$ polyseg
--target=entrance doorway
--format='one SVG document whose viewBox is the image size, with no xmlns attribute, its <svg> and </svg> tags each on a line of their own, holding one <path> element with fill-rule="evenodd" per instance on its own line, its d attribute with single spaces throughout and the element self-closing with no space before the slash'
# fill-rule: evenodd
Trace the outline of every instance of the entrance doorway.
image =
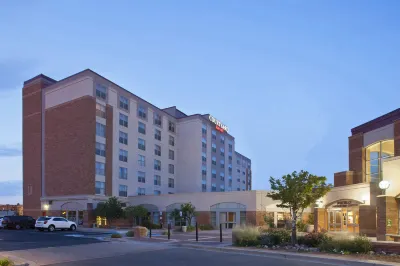
<svg viewBox="0 0 400 266">
<path fill-rule="evenodd" d="M 222 223 L 223 228 L 230 229 L 232 229 L 234 226 L 236 222 L 236 212 L 220 212 L 220 220 L 219 218 L 220 223 Z"/>
<path fill-rule="evenodd" d="M 332 206 L 327 209 L 328 219 L 328 231 L 343 231 L 355 233 L 359 232 L 359 203 L 354 201 L 339 201 Z"/>
</svg>

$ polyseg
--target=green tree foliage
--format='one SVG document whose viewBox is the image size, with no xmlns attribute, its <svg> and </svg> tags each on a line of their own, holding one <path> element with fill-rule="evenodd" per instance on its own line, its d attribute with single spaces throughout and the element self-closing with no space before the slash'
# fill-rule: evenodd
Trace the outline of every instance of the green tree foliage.
<svg viewBox="0 0 400 266">
<path fill-rule="evenodd" d="M 129 206 L 125 208 L 125 216 L 127 217 L 131 217 L 138 218 L 139 222 L 140 225 L 143 218 L 148 216 L 148 210 L 144 207 L 140 205 L 136 205 L 138 206 Z"/>
<path fill-rule="evenodd" d="M 302 215 L 304 209 L 314 204 L 319 199 L 328 193 L 332 187 L 330 184 L 326 184 L 326 177 L 313 175 L 306 171 L 301 170 L 299 173 L 295 171 L 291 174 L 285 175 L 281 178 L 277 179 L 270 177 L 271 192 L 267 196 L 282 203 L 276 205 L 281 208 L 286 208 L 290 210 L 292 230 L 291 238 L 293 246 L 297 241 L 296 222 Z"/>
<path fill-rule="evenodd" d="M 95 210 L 95 215 L 98 216 L 105 217 L 110 225 L 113 220 L 123 217 L 124 212 L 122 208 L 121 202 L 115 197 L 110 197 L 106 202 L 98 203 L 98 204 Z"/>
<path fill-rule="evenodd" d="M 183 218 L 187 221 L 189 226 L 191 225 L 192 220 L 197 214 L 195 210 L 195 206 L 194 206 L 189 202 L 190 203 L 185 203 L 181 205 L 181 209 Z"/>
</svg>

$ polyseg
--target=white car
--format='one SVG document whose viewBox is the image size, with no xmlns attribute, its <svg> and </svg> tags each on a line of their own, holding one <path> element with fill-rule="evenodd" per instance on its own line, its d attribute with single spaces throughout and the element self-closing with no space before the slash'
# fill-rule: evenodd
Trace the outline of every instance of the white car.
<svg viewBox="0 0 400 266">
<path fill-rule="evenodd" d="M 75 222 L 70 221 L 62 217 L 40 217 L 36 220 L 35 229 L 39 230 L 40 231 L 48 230 L 49 232 L 53 232 L 56 230 L 68 230 L 75 231 L 77 227 Z"/>
<path fill-rule="evenodd" d="M 3 221 L 3 217 L 0 217 L 0 228 L 3 228 L 2 221 Z"/>
</svg>

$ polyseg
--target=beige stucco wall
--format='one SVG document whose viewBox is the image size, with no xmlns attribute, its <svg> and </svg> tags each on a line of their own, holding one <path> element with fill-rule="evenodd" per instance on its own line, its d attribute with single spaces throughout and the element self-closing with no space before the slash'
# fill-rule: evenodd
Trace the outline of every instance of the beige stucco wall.
<svg viewBox="0 0 400 266">
<path fill-rule="evenodd" d="M 370 131 L 365 133 L 363 136 L 364 147 L 366 147 L 378 141 L 389 139 L 393 139 L 394 137 L 394 126 L 393 124 L 389 124 L 389 125 Z"/>
<path fill-rule="evenodd" d="M 94 92 L 93 78 L 89 76 L 85 76 L 78 79 L 68 82 L 62 82 L 58 85 L 49 89 L 45 93 L 45 109 L 50 108 L 58 105 L 64 103 L 83 97 L 88 95 L 93 96 Z"/>
<path fill-rule="evenodd" d="M 400 156 L 389 158 L 382 160 L 383 180 L 391 182 L 390 183 L 390 185 L 388 189 L 386 189 L 385 194 L 389 196 L 393 196 L 395 197 L 399 195 L 400 193 Z"/>
<path fill-rule="evenodd" d="M 355 200 L 361 202 L 365 201 L 365 205 L 374 205 L 375 199 L 371 199 L 371 191 L 370 187 L 374 184 L 368 183 L 362 183 L 358 184 L 350 185 L 347 186 L 335 187 L 322 198 L 322 206 L 319 207 L 325 207 L 336 201 L 341 200 Z"/>
</svg>

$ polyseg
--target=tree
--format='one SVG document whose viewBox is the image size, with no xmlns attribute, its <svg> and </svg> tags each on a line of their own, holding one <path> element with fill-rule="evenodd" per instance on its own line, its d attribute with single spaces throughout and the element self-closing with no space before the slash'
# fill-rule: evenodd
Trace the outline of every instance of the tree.
<svg viewBox="0 0 400 266">
<path fill-rule="evenodd" d="M 140 205 L 136 205 L 138 206 L 129 206 L 126 208 L 125 209 L 125 216 L 127 217 L 131 217 L 138 218 L 139 222 L 139 225 L 141 225 L 141 221 L 143 217 L 147 217 L 148 213 L 148 210 L 144 207 Z"/>
<path fill-rule="evenodd" d="M 271 192 L 266 195 L 273 199 L 281 202 L 282 203 L 275 205 L 280 208 L 287 208 L 290 210 L 291 226 L 292 228 L 291 241 L 294 246 L 297 241 L 296 223 L 298 218 L 302 215 L 304 209 L 315 203 L 319 199 L 328 193 L 332 187 L 330 184 L 326 184 L 326 177 L 313 175 L 306 171 L 301 170 L 299 173 L 295 171 L 291 174 L 285 175 L 281 179 L 277 179 L 270 177 Z"/>
<path fill-rule="evenodd" d="M 181 205 L 181 209 L 183 218 L 187 221 L 189 226 L 191 225 L 191 222 L 193 218 L 194 217 L 198 214 L 195 211 L 195 206 L 194 206 L 189 202 L 190 203 L 185 203 Z"/>
<path fill-rule="evenodd" d="M 108 224 L 111 224 L 112 220 L 117 219 L 123 217 L 124 211 L 123 211 L 121 202 L 115 197 L 110 197 L 106 202 L 98 203 L 96 208 L 95 211 L 96 216 L 106 217 Z"/>
</svg>

